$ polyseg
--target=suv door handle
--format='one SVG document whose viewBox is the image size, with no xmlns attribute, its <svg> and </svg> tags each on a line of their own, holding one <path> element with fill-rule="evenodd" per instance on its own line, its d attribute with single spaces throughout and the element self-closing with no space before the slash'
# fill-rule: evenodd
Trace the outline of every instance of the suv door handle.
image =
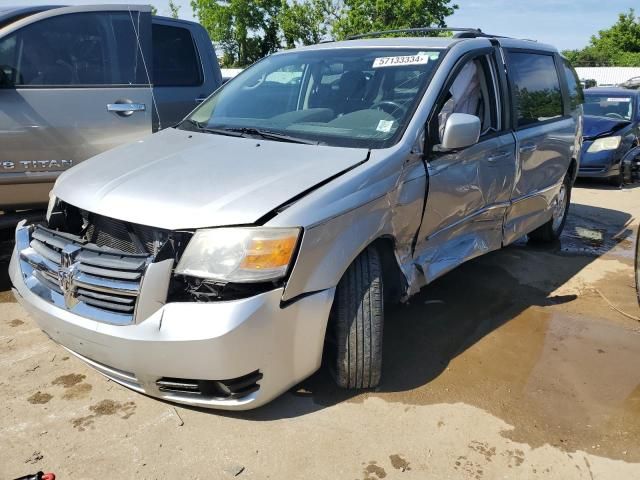
<svg viewBox="0 0 640 480">
<path fill-rule="evenodd" d="M 115 103 L 111 104 L 107 104 L 107 111 L 113 112 L 118 114 L 122 116 L 131 116 L 134 112 L 145 111 L 146 109 L 146 105 L 142 103 Z"/>
<path fill-rule="evenodd" d="M 502 159 L 507 158 L 511 155 L 511 151 L 500 151 L 487 157 L 487 161 L 492 163 Z"/>
<path fill-rule="evenodd" d="M 199 104 L 205 101 L 208 98 L 205 96 L 200 96 L 195 99 L 195 101 L 198 105 Z"/>
<path fill-rule="evenodd" d="M 533 143 L 529 144 L 526 144 L 521 146 L 519 150 L 521 154 L 522 153 L 531 153 L 537 150 L 537 145 Z"/>
</svg>

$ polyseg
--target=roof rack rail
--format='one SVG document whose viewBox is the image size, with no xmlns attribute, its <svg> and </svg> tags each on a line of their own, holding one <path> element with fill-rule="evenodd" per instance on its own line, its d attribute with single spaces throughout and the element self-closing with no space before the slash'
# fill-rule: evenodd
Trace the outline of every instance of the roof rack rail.
<svg viewBox="0 0 640 480">
<path fill-rule="evenodd" d="M 448 32 L 458 32 L 453 38 L 495 37 L 492 35 L 488 35 L 482 32 L 482 30 L 478 28 L 466 28 L 444 27 L 422 27 L 418 28 L 413 28 L 377 31 L 354 35 L 347 37 L 347 40 L 352 40 L 379 36 L 388 34 L 405 33 L 425 33 Z"/>
</svg>

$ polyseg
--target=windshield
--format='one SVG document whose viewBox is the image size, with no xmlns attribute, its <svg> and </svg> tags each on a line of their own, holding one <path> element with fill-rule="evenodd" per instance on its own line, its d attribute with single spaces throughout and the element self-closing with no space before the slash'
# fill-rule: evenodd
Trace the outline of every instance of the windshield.
<svg viewBox="0 0 640 480">
<path fill-rule="evenodd" d="M 277 140 L 277 134 L 289 140 L 350 147 L 383 148 L 395 143 L 404 130 L 434 70 L 441 51 L 410 49 L 325 49 L 294 52 L 270 56 L 246 70 L 222 88 L 190 115 L 180 128 L 201 130 L 220 134 L 225 131 L 249 135 L 267 132 L 272 140 Z"/>
<path fill-rule="evenodd" d="M 597 95 L 589 94 L 585 96 L 584 111 L 585 115 L 600 116 L 629 121 L 633 118 L 633 102 L 632 97 L 617 94 Z"/>
</svg>

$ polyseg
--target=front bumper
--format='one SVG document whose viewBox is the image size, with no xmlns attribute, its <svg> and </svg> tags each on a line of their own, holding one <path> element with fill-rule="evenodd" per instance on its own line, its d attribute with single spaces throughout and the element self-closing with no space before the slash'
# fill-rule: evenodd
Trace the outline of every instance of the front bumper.
<svg viewBox="0 0 640 480">
<path fill-rule="evenodd" d="M 612 178 L 619 175 L 620 169 L 620 165 L 613 165 L 615 166 L 603 167 L 583 167 L 581 166 L 578 172 L 578 178 L 600 178 L 605 179 Z"/>
<path fill-rule="evenodd" d="M 618 150 L 610 150 L 593 153 L 587 152 L 593 141 L 585 141 L 582 150 L 578 177 L 583 178 L 610 178 L 619 175 L 621 163 L 621 157 Z"/>
<path fill-rule="evenodd" d="M 15 296 L 47 335 L 114 381 L 145 394 L 174 402 L 203 407 L 236 410 L 255 408 L 268 402 L 313 373 L 320 365 L 326 326 L 333 299 L 334 288 L 306 296 L 284 308 L 281 304 L 283 289 L 277 289 L 242 300 L 205 303 L 169 303 L 161 306 L 146 319 L 127 325 L 111 324 L 87 318 L 48 302 L 30 289 L 25 281 L 29 276 L 22 271 L 17 248 L 12 255 L 9 271 Z M 257 371 L 262 374 L 258 389 L 241 398 L 226 399 L 201 393 L 181 393 L 162 391 L 156 382 L 162 378 L 208 380 L 236 379 Z"/>
</svg>

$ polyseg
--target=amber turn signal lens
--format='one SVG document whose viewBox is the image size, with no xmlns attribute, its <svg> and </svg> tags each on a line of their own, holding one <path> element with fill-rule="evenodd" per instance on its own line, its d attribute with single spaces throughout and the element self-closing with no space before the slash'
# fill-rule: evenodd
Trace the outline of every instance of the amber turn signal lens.
<svg viewBox="0 0 640 480">
<path fill-rule="evenodd" d="M 247 249 L 247 253 L 241 264 L 241 269 L 254 270 L 261 270 L 279 268 L 288 266 L 292 258 L 297 241 L 297 237 L 290 236 L 290 237 L 275 239 L 267 239 L 253 238 Z"/>
</svg>

